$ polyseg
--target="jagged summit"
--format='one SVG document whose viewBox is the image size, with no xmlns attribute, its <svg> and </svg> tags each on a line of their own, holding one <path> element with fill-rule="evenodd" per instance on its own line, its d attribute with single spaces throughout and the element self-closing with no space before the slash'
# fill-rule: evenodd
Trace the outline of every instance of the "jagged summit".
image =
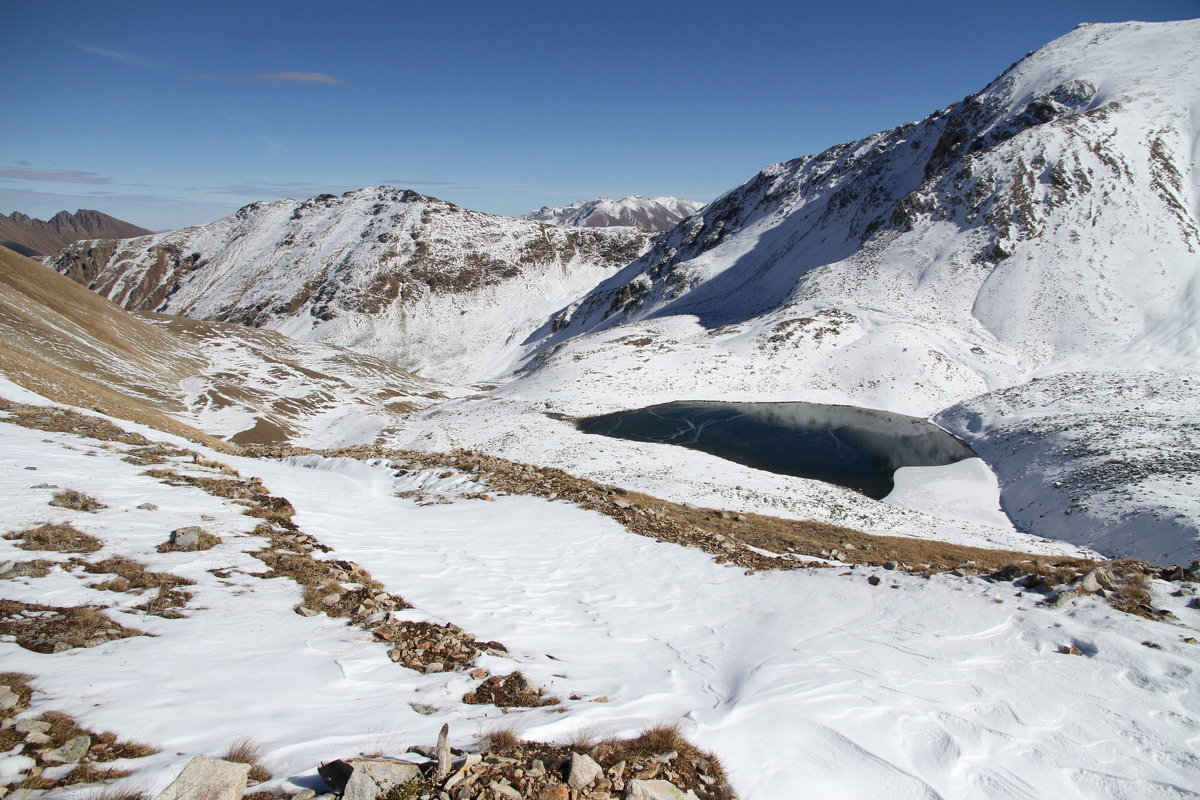
<svg viewBox="0 0 1200 800">
<path fill-rule="evenodd" d="M 546 221 L 561 225 L 584 227 L 630 226 L 653 231 L 664 231 L 703 208 L 704 204 L 672 197 L 661 197 L 649 198 L 637 195 L 630 195 L 619 199 L 605 198 L 578 201 L 570 205 L 557 207 L 546 207 L 522 216 L 523 219 Z"/>
<path fill-rule="evenodd" d="M 382 186 L 300 200 L 290 199 L 253 203 L 212 224 L 132 240 L 79 242 L 47 260 L 53 267 L 130 310 L 157 311 L 211 321 L 227 321 L 269 328 L 299 339 L 332 342 L 378 356 L 418 373 L 458 381 L 476 380 L 504 370 L 525 338 L 551 313 L 645 251 L 648 233 L 632 229 L 579 229 L 485 214 L 411 191 Z"/>
<path fill-rule="evenodd" d="M 26 256 L 44 256 L 55 252 L 68 243 L 84 239 L 97 238 L 129 238 L 152 233 L 150 231 L 95 210 L 79 209 L 73 214 L 63 210 L 46 221 L 35 219 L 23 213 L 15 211 L 6 217 L 0 215 L 0 246 L 4 246 Z"/>
</svg>

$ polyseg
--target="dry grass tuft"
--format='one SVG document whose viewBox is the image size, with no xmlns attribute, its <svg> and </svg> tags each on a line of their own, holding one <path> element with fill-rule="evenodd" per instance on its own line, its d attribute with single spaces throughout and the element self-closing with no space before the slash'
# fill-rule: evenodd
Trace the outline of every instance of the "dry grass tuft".
<svg viewBox="0 0 1200 800">
<path fill-rule="evenodd" d="M 513 750 L 519 746 L 522 740 L 518 733 L 515 725 L 510 724 L 497 727 L 479 736 L 479 744 L 484 751 L 490 754 L 502 754 Z"/>
<path fill-rule="evenodd" d="M 656 755 L 674 750 L 678 752 L 690 745 L 677 723 L 655 725 L 645 730 L 637 737 L 627 742 L 625 746 L 634 752 Z"/>
<path fill-rule="evenodd" d="M 133 788 L 111 787 L 105 787 L 105 788 L 94 791 L 85 796 L 82 800 L 151 800 L 151 796 L 145 791 Z"/>
<path fill-rule="evenodd" d="M 65 523 L 45 523 L 37 527 L 23 531 L 7 533 L 4 538 L 8 540 L 21 540 L 16 546 L 20 549 L 72 553 L 88 553 L 98 551 L 102 546 L 100 540 Z"/>
<path fill-rule="evenodd" d="M 49 502 L 51 506 L 86 512 L 94 512 L 108 507 L 91 496 L 73 489 L 66 489 L 55 493 Z"/>
<path fill-rule="evenodd" d="M 263 746 L 250 737 L 246 736 L 235 740 L 229 747 L 223 757 L 227 761 L 250 765 L 248 779 L 255 783 L 261 783 L 271 779 L 271 775 L 261 763 L 263 752 Z"/>
</svg>

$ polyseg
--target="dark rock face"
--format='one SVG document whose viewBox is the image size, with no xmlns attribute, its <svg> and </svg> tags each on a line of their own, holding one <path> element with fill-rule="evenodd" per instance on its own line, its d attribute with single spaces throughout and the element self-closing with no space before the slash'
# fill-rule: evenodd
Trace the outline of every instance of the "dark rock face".
<svg viewBox="0 0 1200 800">
<path fill-rule="evenodd" d="M 73 214 L 63 210 L 47 221 L 32 218 L 20 212 L 14 212 L 6 217 L 0 215 L 0 244 L 23 255 L 31 257 L 46 256 L 73 242 L 88 239 L 122 239 L 145 235 L 152 232 L 145 229 L 95 210 L 81 209 Z"/>
</svg>

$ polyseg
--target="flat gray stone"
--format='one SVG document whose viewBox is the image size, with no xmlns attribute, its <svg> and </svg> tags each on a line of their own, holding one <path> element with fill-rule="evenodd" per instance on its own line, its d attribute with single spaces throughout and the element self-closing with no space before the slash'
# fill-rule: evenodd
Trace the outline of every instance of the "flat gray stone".
<svg viewBox="0 0 1200 800">
<path fill-rule="evenodd" d="M 155 800 L 242 800 L 250 765 L 214 759 L 204 756 L 196 756 L 185 767 L 177 778 L 157 796 Z"/>
<path fill-rule="evenodd" d="M 684 792 L 668 781 L 662 780 L 639 780 L 635 779 L 627 782 L 622 796 L 623 800 L 698 800 L 697 796 L 690 790 Z"/>
<path fill-rule="evenodd" d="M 91 745 L 91 736 L 84 735 L 71 738 L 60 747 L 49 751 L 43 754 L 43 760 L 67 764 L 78 763 L 87 753 Z"/>
<path fill-rule="evenodd" d="M 152 503 L 147 502 L 145 503 L 139 504 L 136 508 L 140 510 L 146 510 L 151 511 L 158 510 L 158 506 Z"/>
<path fill-rule="evenodd" d="M 420 769 L 414 764 L 394 761 L 367 759 L 353 759 L 348 762 L 353 769 L 342 796 L 342 800 L 376 800 L 381 796 L 385 796 L 394 788 L 404 784 L 420 776 Z"/>
<path fill-rule="evenodd" d="M 199 547 L 200 543 L 200 536 L 202 529 L 197 526 L 190 526 L 178 529 L 171 532 L 169 541 L 174 546 L 181 549 L 195 549 Z"/>
<path fill-rule="evenodd" d="M 20 696 L 16 693 L 8 686 L 0 685 L 0 711 L 6 711 L 16 707 L 20 700 Z"/>
</svg>

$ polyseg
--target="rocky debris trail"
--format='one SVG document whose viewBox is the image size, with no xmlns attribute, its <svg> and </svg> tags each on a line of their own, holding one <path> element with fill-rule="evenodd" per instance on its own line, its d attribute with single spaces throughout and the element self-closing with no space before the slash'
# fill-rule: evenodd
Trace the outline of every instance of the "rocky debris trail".
<svg viewBox="0 0 1200 800">
<path fill-rule="evenodd" d="M 502 642 L 480 640 L 453 624 L 394 618 L 392 613 L 412 608 L 403 598 L 388 591 L 357 563 L 324 556 L 330 549 L 292 523 L 293 507 L 286 499 L 271 494 L 259 479 L 243 479 L 233 468 L 186 448 L 151 441 L 93 417 L 69 410 L 29 406 L 3 401 L 4 420 L 27 428 L 72 434 L 124 446 L 122 460 L 132 465 L 150 467 L 141 475 L 173 487 L 192 487 L 241 508 L 244 515 L 262 520 L 244 535 L 263 541 L 266 545 L 247 554 L 267 565 L 268 571 L 246 574 L 258 579 L 289 578 L 299 585 L 303 597 L 294 610 L 303 617 L 325 616 L 343 620 L 387 646 L 390 660 L 420 673 L 467 672 L 482 684 L 468 694 L 475 702 L 505 707 L 535 707 L 559 702 L 518 673 L 494 676 L 474 663 L 480 655 L 509 656 Z M 105 539 L 76 522 L 48 522 L 3 534 L 16 548 L 68 558 L 0 561 L 0 579 L 43 578 L 53 573 L 82 579 L 90 590 L 143 598 L 141 604 L 122 603 L 124 613 L 183 619 L 196 582 L 122 555 L 93 556 L 107 546 Z M 9 688 L 0 687 L 0 703 L 6 715 L 0 738 L 0 752 L 8 751 L 0 797 L 14 784 L 21 788 L 48 789 L 83 783 L 100 783 L 130 774 L 120 770 L 97 771 L 89 766 L 89 746 L 103 757 L 112 749 L 115 735 L 83 733 L 68 717 L 48 712 L 57 732 L 47 736 L 51 722 L 9 719 L 27 710 L 30 693 L 27 676 L 15 675 Z M 69 608 L 0 598 L 0 639 L 37 653 L 56 654 L 149 634 L 106 616 L 104 604 Z M 160 553 L 192 553 L 215 548 L 223 540 L 198 524 L 174 529 L 156 549 Z M 77 768 L 45 770 L 57 756 L 49 751 L 69 745 L 76 749 L 59 753 Z M 21 753 L 35 744 L 48 744 L 31 757 Z M 218 578 L 227 578 L 234 570 L 208 570 Z M 154 504 L 142 503 L 138 510 L 158 510 Z M 90 502 L 73 509 L 88 514 Z M 498 684 L 511 689 L 506 692 L 493 691 Z"/>
<path fill-rule="evenodd" d="M 1107 562 L 980 548 L 915 538 L 882 536 L 810 520 L 792 520 L 750 513 L 694 507 L 573 476 L 560 470 L 519 463 L 469 449 L 438 452 L 387 449 L 369 445 L 323 450 L 275 445 L 247 447 L 248 453 L 260 458 L 311 455 L 385 461 L 398 477 L 417 471 L 437 471 L 441 477 L 451 477 L 455 469 L 486 485 L 492 492 L 463 492 L 457 499 L 491 501 L 494 494 L 526 495 L 569 502 L 612 518 L 632 533 L 709 552 L 717 561 L 745 569 L 748 575 L 759 571 L 810 568 L 846 569 L 851 576 L 858 567 L 880 567 L 925 576 L 942 573 L 994 582 L 1013 582 L 1055 606 L 1085 595 L 1097 595 L 1119 610 L 1153 619 L 1168 618 L 1169 612 L 1153 607 L 1147 587 L 1148 580 L 1188 581 L 1200 578 L 1200 563 L 1162 568 L 1133 559 Z M 453 502 L 450 496 L 411 490 L 399 494 L 414 499 L 418 506 Z M 1105 575 L 1104 586 L 1096 582 L 1095 575 Z M 872 586 L 882 582 L 873 575 Z"/>
<path fill-rule="evenodd" d="M 310 788 L 291 795 L 264 791 L 245 796 L 259 800 L 290 797 L 294 800 L 447 800 L 616 800 L 735 800 L 719 758 L 696 747 L 673 726 L 656 726 L 633 738 L 577 742 L 561 745 L 523 740 L 505 728 L 484 736 L 471 751 L 450 747 L 449 726 L 444 724 L 435 746 L 414 745 L 401 757 L 352 757 L 323 762 L 317 771 L 331 792 L 320 794 Z M 200 796 L 240 800 L 246 781 L 246 765 L 197 756 L 155 800 L 184 800 Z"/>
<path fill-rule="evenodd" d="M 134 464 L 154 467 L 143 474 L 172 486 L 190 486 L 245 507 L 244 515 L 264 519 L 251 533 L 268 541 L 269 545 L 251 554 L 271 568 L 262 578 L 287 577 L 303 587 L 303 601 L 295 610 L 303 616 L 325 615 L 343 619 L 391 645 L 389 657 L 403 666 L 426 673 L 466 670 L 481 653 L 508 654 L 503 644 L 496 642 L 475 643 L 475 636 L 453 625 L 394 620 L 390 613 L 412 607 L 400 597 L 390 593 L 361 566 L 352 562 L 314 557 L 313 552 L 330 550 L 291 522 L 296 509 L 284 498 L 271 495 L 259 478 L 243 479 L 234 468 L 189 449 L 152 442 L 137 434 L 131 434 L 106 421 L 68 410 L 24 405 L 0 400 L 0 409 L 23 426 L 136 445 L 123 460 Z M 172 531 L 170 540 L 159 547 L 160 551 L 208 549 L 220 541 L 197 526 Z M 501 693 L 505 706 L 540 706 L 554 701 L 539 688 L 523 692 Z M 160 587 L 158 612 L 180 597 L 177 583 Z M 88 572 L 105 571 L 102 566 L 85 567 Z M 477 697 L 489 696 L 490 683 Z M 181 460 L 190 462 L 183 471 Z"/>
<path fill-rule="evenodd" d="M 57 711 L 44 712 L 34 716 L 27 716 L 36 689 L 29 674 L 0 672 L 0 747 L 3 782 L 0 782 L 0 799 L 9 795 L 25 796 L 29 790 L 59 789 L 80 784 L 92 784 L 114 780 L 133 774 L 124 766 L 134 766 L 127 761 L 143 758 L 157 752 L 154 748 L 134 742 L 121 740 L 111 732 L 97 732 L 83 728 L 70 715 Z M 117 761 L 122 761 L 120 766 L 102 766 Z"/>
</svg>

